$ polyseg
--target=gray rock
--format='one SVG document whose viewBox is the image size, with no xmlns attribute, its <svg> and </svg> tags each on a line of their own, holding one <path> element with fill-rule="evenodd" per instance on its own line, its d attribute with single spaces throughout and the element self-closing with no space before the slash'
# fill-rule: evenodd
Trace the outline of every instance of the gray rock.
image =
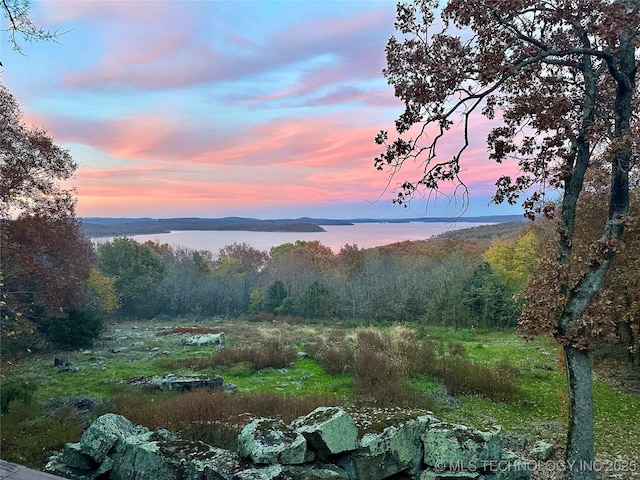
<svg viewBox="0 0 640 480">
<path fill-rule="evenodd" d="M 84 470 L 91 470 L 96 465 L 89 456 L 83 453 L 81 443 L 77 442 L 78 443 L 66 443 L 62 452 L 62 462 L 69 467 Z"/>
<path fill-rule="evenodd" d="M 461 425 L 452 425 L 444 423 L 440 423 L 431 426 L 422 436 L 424 447 L 424 463 L 428 466 L 435 467 L 439 470 L 450 470 L 454 471 L 470 469 L 479 469 L 485 464 L 497 463 L 501 458 L 502 452 L 499 440 L 499 428 L 491 432 L 485 432 Z"/>
<path fill-rule="evenodd" d="M 418 476 L 419 480 L 474 480 L 478 479 L 481 475 L 477 472 L 465 471 L 455 471 L 425 470 Z"/>
<path fill-rule="evenodd" d="M 80 450 L 85 454 L 92 458 L 96 463 L 101 463 L 106 455 L 116 444 L 133 435 L 140 433 L 141 427 L 134 426 L 129 420 L 122 416 L 112 413 L 108 413 L 100 417 L 85 430 L 80 439 Z"/>
<path fill-rule="evenodd" d="M 542 441 L 537 441 L 532 447 L 528 454 L 532 457 L 537 460 L 546 461 L 550 458 L 554 448 L 554 445 L 550 443 Z"/>
<path fill-rule="evenodd" d="M 190 346 L 195 346 L 214 345 L 221 346 L 225 344 L 226 338 L 225 333 L 220 333 L 216 334 L 197 334 L 185 336 L 182 340 L 182 344 Z"/>
<path fill-rule="evenodd" d="M 269 480 L 280 479 L 279 475 L 282 473 L 283 467 L 280 465 L 272 465 L 267 467 L 247 469 L 237 473 L 232 477 L 232 480 Z"/>
<path fill-rule="evenodd" d="M 534 465 L 528 461 L 524 460 L 511 452 L 504 451 L 499 462 L 491 465 L 485 469 L 484 476 L 485 480 L 528 480 L 533 472 Z"/>
<path fill-rule="evenodd" d="M 202 442 L 177 439 L 173 435 L 160 432 L 148 432 L 130 437 L 123 441 L 112 456 L 113 466 L 110 479 L 115 480 L 128 480 L 134 478 L 138 480 L 168 480 L 189 479 L 224 480 L 229 479 L 238 471 L 246 467 L 240 460 L 238 456 L 231 452 L 213 447 Z"/>
<path fill-rule="evenodd" d="M 333 465 L 313 466 L 270 465 L 272 466 L 257 468 L 253 468 L 242 471 L 233 476 L 231 480 L 348 480 L 349 478 L 345 472 Z"/>
<path fill-rule="evenodd" d="M 278 419 L 259 418 L 254 420 L 245 426 L 238 437 L 238 452 L 242 457 L 251 458 L 254 463 L 261 464 L 300 464 L 304 462 L 307 445 L 305 437 L 288 426 Z"/>
<path fill-rule="evenodd" d="M 296 431 L 304 436 L 309 446 L 317 454 L 320 459 L 325 459 L 331 455 L 358 449 L 358 432 L 354 422 L 350 415 L 342 407 L 319 407 L 305 416 L 294 420 L 291 425 Z"/>
<path fill-rule="evenodd" d="M 236 473 L 249 468 L 249 462 L 241 458 L 237 453 L 222 449 L 213 447 L 212 455 L 208 458 L 194 461 L 196 471 L 202 471 L 205 480 L 231 480 Z"/>
<path fill-rule="evenodd" d="M 93 479 L 97 479 L 101 477 L 103 475 L 110 472 L 113 468 L 115 464 L 114 464 L 113 460 L 109 457 L 105 457 L 105 458 L 101 464 L 98 468 L 93 476 Z"/>
<path fill-rule="evenodd" d="M 214 390 L 224 390 L 225 386 L 224 380 L 221 376 L 215 375 L 189 375 L 169 374 L 164 376 L 143 377 L 138 377 L 127 381 L 129 384 L 154 388 L 163 391 L 176 391 L 180 392 L 191 391 L 200 388 L 204 388 Z"/>
<path fill-rule="evenodd" d="M 131 436 L 125 439 L 118 446 L 116 450 L 112 455 L 113 465 L 110 476 L 111 480 L 125 480 L 129 479 L 144 480 L 176 480 L 176 476 L 169 470 L 168 466 L 164 460 L 159 454 L 159 450 L 157 442 L 151 441 L 152 432 L 148 432 Z"/>
<path fill-rule="evenodd" d="M 301 466 L 292 466 L 288 465 L 284 466 L 279 478 L 290 480 L 348 480 L 349 478 L 346 472 L 334 465 L 327 465 L 309 466 L 305 465 Z"/>
<path fill-rule="evenodd" d="M 399 426 L 390 426 L 384 429 L 382 433 L 375 434 L 371 433 L 364 435 L 360 442 L 361 448 L 347 458 L 345 466 L 353 478 L 372 480 L 385 478 L 405 471 L 413 475 L 417 475 L 421 468 L 423 453 L 423 445 L 421 437 L 432 423 L 438 421 L 432 416 L 422 416 L 415 419 L 410 420 Z"/>
<path fill-rule="evenodd" d="M 152 432 L 143 427 L 135 427 L 126 418 L 113 414 L 102 415 L 85 431 L 79 443 L 70 443 L 49 459 L 45 471 L 73 480 L 95 480 L 102 477 L 117 480 L 306 480 L 379 480 L 387 478 L 423 480 L 528 480 L 531 474 L 531 464 L 499 446 L 498 431 L 482 432 L 464 426 L 444 424 L 430 415 L 412 419 L 400 425 L 387 427 L 382 433 L 365 435 L 358 443 L 351 431 L 353 420 L 342 408 L 331 407 L 319 409 L 287 426 L 280 420 L 259 418 L 246 426 L 238 438 L 238 453 L 213 447 L 202 442 L 185 440 L 164 429 Z M 324 458 L 307 447 L 306 435 L 311 438 Z M 345 441 L 340 432 L 347 432 Z M 294 430 L 293 425 L 305 433 Z"/>
<path fill-rule="evenodd" d="M 71 480 L 93 480 L 92 472 L 84 470 L 73 468 L 66 465 L 63 460 L 63 452 L 56 452 L 51 456 L 49 457 L 46 464 L 43 469 L 44 472 Z"/>
<path fill-rule="evenodd" d="M 55 357 L 54 360 L 54 366 L 57 367 L 62 367 L 62 368 L 71 366 L 70 358 L 67 356 L 64 357 Z"/>
</svg>

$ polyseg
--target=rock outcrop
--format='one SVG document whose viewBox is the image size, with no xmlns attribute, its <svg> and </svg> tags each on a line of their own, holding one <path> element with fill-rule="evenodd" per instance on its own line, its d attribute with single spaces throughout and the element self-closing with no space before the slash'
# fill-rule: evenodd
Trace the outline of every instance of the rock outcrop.
<svg viewBox="0 0 640 480">
<path fill-rule="evenodd" d="M 379 480 L 390 478 L 425 480 L 467 479 L 472 480 L 527 480 L 531 473 L 528 463 L 500 447 L 498 428 L 487 433 L 464 426 L 447 424 L 427 414 L 387 428 L 378 433 L 368 433 L 359 439 L 354 421 L 346 411 L 339 407 L 320 407 L 309 414 L 288 424 L 276 419 L 258 418 L 246 425 L 239 436 L 237 452 L 216 448 L 202 442 L 184 440 L 165 430 L 152 431 L 135 425 L 122 416 L 111 414 L 102 415 L 84 432 L 79 442 L 66 444 L 64 450 L 53 455 L 45 468 L 47 472 L 75 480 L 103 479 L 124 480 L 175 480 L 188 478 L 196 480 Z"/>
<path fill-rule="evenodd" d="M 182 392 L 191 391 L 197 389 L 205 389 L 227 391 L 236 391 L 235 385 L 225 382 L 221 376 L 217 375 L 201 375 L 193 374 L 187 375 L 173 374 L 169 374 L 164 376 L 156 376 L 148 377 L 142 376 L 127 380 L 126 383 L 142 387 L 146 387 L 163 391 L 175 391 Z"/>
<path fill-rule="evenodd" d="M 195 346 L 203 346 L 208 345 L 221 346 L 225 344 L 226 338 L 225 333 L 212 333 L 210 334 L 194 334 L 188 335 L 182 339 L 182 344 L 186 345 Z"/>
</svg>

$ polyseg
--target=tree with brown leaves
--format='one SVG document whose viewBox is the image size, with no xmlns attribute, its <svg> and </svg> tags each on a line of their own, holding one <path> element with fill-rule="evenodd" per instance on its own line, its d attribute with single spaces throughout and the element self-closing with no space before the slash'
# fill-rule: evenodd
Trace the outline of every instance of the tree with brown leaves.
<svg viewBox="0 0 640 480">
<path fill-rule="evenodd" d="M 500 163 L 516 160 L 520 174 L 515 178 L 505 175 L 497 178 L 494 202 L 515 204 L 524 194 L 523 206 L 528 217 L 550 212 L 544 203 L 549 188 L 561 191 L 561 207 L 555 259 L 558 273 L 547 294 L 558 298 L 558 307 L 546 330 L 563 345 L 568 375 L 569 414 L 565 479 L 595 479 L 591 361 L 582 317 L 603 286 L 605 276 L 622 244 L 622 236 L 628 221 L 629 173 L 638 160 L 638 108 L 640 94 L 637 79 L 640 15 L 640 0 L 451 0 L 440 10 L 436 0 L 419 0 L 398 5 L 395 25 L 402 38 L 391 37 L 386 47 L 387 65 L 383 73 L 405 106 L 395 125 L 400 137 L 390 142 L 387 131 L 380 131 L 375 141 L 386 148 L 375 160 L 375 166 L 393 176 L 413 161 L 421 166 L 417 176 L 400 184 L 395 202 L 405 204 L 419 191 L 440 192 L 443 184 L 451 183 L 467 203 L 468 193 L 461 174 L 465 152 L 469 148 L 473 122 L 482 114 L 494 125 L 487 138 L 488 157 Z M 589 259 L 573 256 L 573 239 L 578 218 L 577 201 L 585 189 L 585 175 L 596 164 L 606 164 L 608 211 Z M 452 155 L 443 156 L 444 142 L 456 134 L 459 144 Z M 525 317 L 523 328 L 537 329 L 534 316 Z"/>
<path fill-rule="evenodd" d="M 65 318 L 73 311 L 82 308 L 85 287 L 94 257 L 92 245 L 84 236 L 75 217 L 75 201 L 72 190 L 65 188 L 63 183 L 72 177 L 77 167 L 69 152 L 55 144 L 52 138 L 42 129 L 25 127 L 17 101 L 4 86 L 0 85 L 0 282 L 3 349 L 13 343 L 32 349 L 43 342 L 36 341 L 37 325 L 44 325 L 51 320 Z"/>
</svg>

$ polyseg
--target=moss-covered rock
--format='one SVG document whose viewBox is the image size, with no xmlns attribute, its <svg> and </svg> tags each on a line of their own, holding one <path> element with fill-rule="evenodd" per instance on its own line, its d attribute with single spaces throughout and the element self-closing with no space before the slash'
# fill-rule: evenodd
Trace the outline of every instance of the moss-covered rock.
<svg viewBox="0 0 640 480">
<path fill-rule="evenodd" d="M 528 463 L 499 446 L 499 430 L 484 432 L 460 425 L 444 424 L 428 414 L 389 426 L 381 432 L 367 434 L 358 442 L 355 426 L 351 417 L 340 407 L 318 409 L 286 426 L 280 419 L 258 418 L 244 427 L 238 438 L 238 452 L 220 449 L 198 441 L 184 440 L 166 430 L 151 431 L 143 427 L 136 427 L 120 415 L 108 414 L 97 419 L 82 436 L 80 442 L 66 444 L 64 450 L 52 455 L 45 471 L 74 480 L 93 480 L 100 478 L 115 480 L 275 480 L 379 480 L 397 477 L 429 480 L 527 480 L 531 473 Z M 312 442 L 315 450 L 307 448 Z"/>
<path fill-rule="evenodd" d="M 80 451 L 93 459 L 96 463 L 101 463 L 109 451 L 126 438 L 146 430 L 142 427 L 136 427 L 127 419 L 120 415 L 109 413 L 101 416 L 85 430 L 80 439 Z"/>
<path fill-rule="evenodd" d="M 432 426 L 422 435 L 424 446 L 424 462 L 427 466 L 434 467 L 441 471 L 448 470 L 454 471 L 463 470 L 474 470 L 481 469 L 484 465 L 497 463 L 501 459 L 502 451 L 499 440 L 499 428 L 491 432 L 485 432 L 461 425 L 452 425 L 444 423 L 440 423 Z"/>
<path fill-rule="evenodd" d="M 240 472 L 233 476 L 231 480 L 350 480 L 345 472 L 332 465 L 320 466 L 271 465 L 266 467 L 248 469 Z"/>
<path fill-rule="evenodd" d="M 82 470 L 90 470 L 95 467 L 96 463 L 92 461 L 91 457 L 90 457 L 82 451 L 82 446 L 80 442 L 70 443 L 65 444 L 62 454 L 62 462 L 69 467 Z"/>
<path fill-rule="evenodd" d="M 291 425 L 297 432 L 303 435 L 311 449 L 317 454 L 320 459 L 325 459 L 330 456 L 358 448 L 358 431 L 353 419 L 342 407 L 319 407 L 307 415 L 293 421 Z"/>
<path fill-rule="evenodd" d="M 290 465 L 304 463 L 307 446 L 306 438 L 292 428 L 286 425 L 279 419 L 260 418 L 254 420 L 245 426 L 238 437 L 238 451 L 241 456 L 252 459 L 256 464 L 283 464 Z"/>
<path fill-rule="evenodd" d="M 398 426 L 389 426 L 380 433 L 365 434 L 360 442 L 361 448 L 350 456 L 348 460 L 349 466 L 348 470 L 352 472 L 353 477 L 359 479 L 379 479 L 386 478 L 397 473 L 405 471 L 411 474 L 417 474 L 421 469 L 423 454 L 422 434 L 426 431 L 431 424 L 437 421 L 433 416 L 421 416 L 415 419 L 410 420 Z"/>
</svg>

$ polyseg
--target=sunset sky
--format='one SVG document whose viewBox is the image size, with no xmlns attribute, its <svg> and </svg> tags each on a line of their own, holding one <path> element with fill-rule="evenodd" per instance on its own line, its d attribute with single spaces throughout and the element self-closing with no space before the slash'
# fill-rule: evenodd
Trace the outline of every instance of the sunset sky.
<svg viewBox="0 0 640 480">
<path fill-rule="evenodd" d="M 0 42 L 2 67 L 0 79 L 19 100 L 27 124 L 46 128 L 58 144 L 65 146 L 80 165 L 74 183 L 78 190 L 78 216 L 222 217 L 235 215 L 268 218 L 311 216 L 332 218 L 448 216 L 460 214 L 461 200 L 417 198 L 408 209 L 392 205 L 393 187 L 405 180 L 406 175 L 393 179 L 387 189 L 388 175 L 373 168 L 373 160 L 381 148 L 372 141 L 380 129 L 391 130 L 402 106 L 382 76 L 385 42 L 394 33 L 395 1 L 65 1 L 33 1 L 32 17 L 39 26 L 64 33 L 56 42 L 21 42 L 25 56 L 12 50 L 4 31 Z M 473 197 L 465 215 L 519 214 L 520 208 L 488 205 L 497 176 L 507 168 L 488 161 L 484 146 L 488 125 L 479 123 L 461 174 Z"/>
</svg>

